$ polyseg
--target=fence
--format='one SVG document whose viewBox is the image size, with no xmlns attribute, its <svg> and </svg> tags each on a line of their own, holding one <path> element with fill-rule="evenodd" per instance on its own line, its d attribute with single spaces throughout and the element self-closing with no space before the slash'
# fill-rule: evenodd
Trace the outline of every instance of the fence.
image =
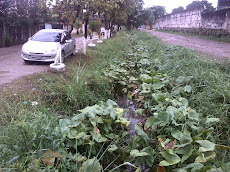
<svg viewBox="0 0 230 172">
<path fill-rule="evenodd" d="M 28 39 L 30 37 L 39 30 L 45 28 L 44 24 L 39 24 L 41 25 L 35 25 L 31 26 L 27 25 L 19 25 L 21 26 L 13 25 L 8 26 L 4 25 L 0 25 L 0 48 L 3 47 L 7 46 L 20 44 L 25 43 Z"/>
</svg>

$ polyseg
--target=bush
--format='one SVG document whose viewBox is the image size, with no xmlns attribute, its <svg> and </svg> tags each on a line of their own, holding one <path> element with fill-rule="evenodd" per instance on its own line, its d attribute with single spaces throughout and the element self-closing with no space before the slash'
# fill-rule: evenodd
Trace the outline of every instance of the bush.
<svg viewBox="0 0 230 172">
<path fill-rule="evenodd" d="M 13 41 L 13 40 L 12 36 L 8 35 L 7 34 L 5 40 L 5 44 L 8 48 L 8 46 L 12 45 Z"/>
</svg>

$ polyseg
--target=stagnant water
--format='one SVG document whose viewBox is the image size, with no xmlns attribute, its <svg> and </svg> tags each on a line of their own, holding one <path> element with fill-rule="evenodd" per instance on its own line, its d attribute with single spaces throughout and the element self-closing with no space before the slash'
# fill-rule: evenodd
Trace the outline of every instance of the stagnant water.
<svg viewBox="0 0 230 172">
<path fill-rule="evenodd" d="M 136 110 L 138 109 L 138 105 L 133 102 L 134 101 L 129 100 L 124 96 L 120 96 L 122 97 L 119 97 L 117 101 L 118 101 L 118 103 L 119 107 L 120 107 L 127 111 L 127 114 L 126 112 L 125 116 L 127 119 L 127 120 L 131 122 L 129 126 L 128 127 L 128 131 L 130 135 L 132 135 L 136 133 L 135 128 L 134 130 L 135 125 L 136 125 L 144 119 L 144 117 L 135 113 L 135 109 Z"/>
<path fill-rule="evenodd" d="M 127 111 L 127 113 L 125 113 L 125 118 L 126 116 L 127 120 L 131 122 L 129 126 L 128 127 L 128 131 L 131 139 L 131 137 L 136 134 L 135 126 L 143 120 L 144 120 L 144 116 L 139 115 L 135 113 L 135 109 L 136 111 L 138 108 L 138 104 L 136 104 L 132 101 L 127 99 L 128 98 L 124 96 L 120 96 L 117 100 L 119 107 L 120 107 Z M 140 166 L 143 172 L 150 172 L 150 169 L 144 164 Z M 125 170 L 129 172 L 133 172 L 136 170 L 131 167 L 127 166 L 126 166 Z"/>
</svg>

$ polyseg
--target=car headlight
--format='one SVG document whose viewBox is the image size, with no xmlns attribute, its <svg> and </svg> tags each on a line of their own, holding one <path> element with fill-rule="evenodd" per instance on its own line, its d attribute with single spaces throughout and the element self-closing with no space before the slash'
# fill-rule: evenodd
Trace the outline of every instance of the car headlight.
<svg viewBox="0 0 230 172">
<path fill-rule="evenodd" d="M 28 55 L 29 51 L 29 48 L 25 46 L 23 46 L 22 49 L 22 53 L 27 53 Z"/>
</svg>

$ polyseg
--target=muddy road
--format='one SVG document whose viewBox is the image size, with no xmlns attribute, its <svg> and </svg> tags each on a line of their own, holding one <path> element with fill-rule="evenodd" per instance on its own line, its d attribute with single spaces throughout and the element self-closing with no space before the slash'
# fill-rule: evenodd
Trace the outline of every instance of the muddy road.
<svg viewBox="0 0 230 172">
<path fill-rule="evenodd" d="M 49 64 L 51 63 L 45 63 L 37 62 L 25 63 L 23 59 L 21 57 L 21 51 L 22 45 L 18 45 L 9 47 L 1 48 L 0 49 L 0 85 L 10 83 L 14 80 L 19 78 L 23 76 L 34 74 L 34 73 L 45 72 L 49 69 Z M 82 50 L 82 45 L 83 37 L 75 38 L 76 42 L 76 51 L 78 51 Z M 96 40 L 98 36 L 96 36 L 92 38 L 94 39 L 92 40 Z M 87 40 L 87 43 L 89 43 L 89 40 Z"/>
<path fill-rule="evenodd" d="M 193 36 L 188 36 L 178 35 L 167 33 L 157 31 L 149 30 L 142 30 L 149 33 L 155 36 L 167 44 L 177 45 L 184 46 L 182 47 L 193 49 L 204 54 L 206 56 L 204 57 L 210 58 L 214 60 L 222 61 L 226 60 L 230 60 L 230 43 L 226 43 L 217 41 L 208 40 L 200 38 Z"/>
</svg>

